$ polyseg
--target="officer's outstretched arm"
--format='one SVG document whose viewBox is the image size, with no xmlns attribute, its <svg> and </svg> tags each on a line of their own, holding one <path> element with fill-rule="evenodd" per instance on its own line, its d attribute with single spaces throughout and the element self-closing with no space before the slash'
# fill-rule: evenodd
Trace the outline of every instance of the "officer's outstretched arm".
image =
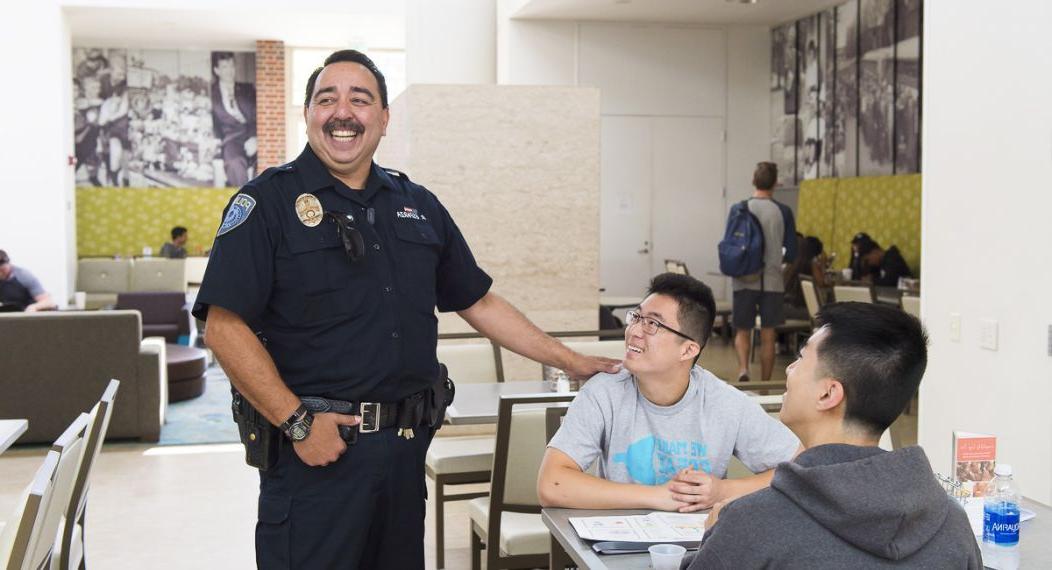
<svg viewBox="0 0 1052 570">
<path fill-rule="evenodd" d="M 282 380 L 273 361 L 259 340 L 239 315 L 213 304 L 209 309 L 205 334 L 205 343 L 211 349 L 237 390 L 274 425 L 280 425 L 298 408 L 301 402 L 297 396 L 290 391 Z"/>
<path fill-rule="evenodd" d="M 484 335 L 510 350 L 533 360 L 562 369 L 575 379 L 587 379 L 599 372 L 616 373 L 620 368 L 620 361 L 603 357 L 586 356 L 573 351 L 554 338 L 546 334 L 510 303 L 495 293 L 489 292 L 469 308 L 458 312 L 471 326 Z"/>
</svg>

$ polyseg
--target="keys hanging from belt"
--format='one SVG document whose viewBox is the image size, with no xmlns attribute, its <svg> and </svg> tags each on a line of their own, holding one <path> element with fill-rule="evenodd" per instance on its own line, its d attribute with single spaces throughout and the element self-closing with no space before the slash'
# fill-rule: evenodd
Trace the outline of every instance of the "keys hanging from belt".
<svg viewBox="0 0 1052 570">
<path fill-rule="evenodd" d="M 398 411 L 398 420 L 397 425 L 399 426 L 398 435 L 407 440 L 415 438 L 414 426 L 419 425 L 421 421 L 423 409 L 423 399 L 418 394 L 406 398 L 402 401 Z"/>
</svg>

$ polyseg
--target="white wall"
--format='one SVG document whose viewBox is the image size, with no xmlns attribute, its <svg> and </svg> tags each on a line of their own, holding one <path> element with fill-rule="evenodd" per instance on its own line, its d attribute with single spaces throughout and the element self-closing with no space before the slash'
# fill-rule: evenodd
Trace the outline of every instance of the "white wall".
<svg viewBox="0 0 1052 570">
<path fill-rule="evenodd" d="M 937 471 L 949 470 L 951 430 L 979 431 L 998 435 L 998 460 L 1013 464 L 1024 494 L 1044 503 L 1052 503 L 1052 359 L 1047 352 L 1049 327 L 1052 322 L 1052 256 L 1048 252 L 1052 198 L 1046 174 L 1052 169 L 1052 78 L 1047 72 L 1052 43 L 1046 24 L 1052 20 L 1052 3 L 1042 0 L 995 3 L 977 0 L 930 0 L 925 3 L 923 134 L 923 268 L 922 315 L 931 337 L 928 371 L 921 387 L 919 438 Z M 980 319 L 999 321 L 998 351 L 991 351 L 979 347 Z M 960 342 L 950 339 L 950 315 L 954 311 L 962 317 Z"/>
<path fill-rule="evenodd" d="M 638 284 L 621 284 L 609 273 L 610 266 L 629 267 L 634 261 L 610 252 L 611 246 L 632 257 L 648 235 L 632 235 L 633 219 L 613 215 L 628 209 L 646 215 L 647 208 L 631 204 L 640 199 L 649 201 L 649 192 L 621 198 L 609 194 L 621 187 L 616 181 L 643 180 L 663 184 L 653 170 L 690 173 L 701 161 L 680 165 L 668 164 L 661 149 L 677 142 L 646 139 L 663 135 L 655 122 L 664 117 L 679 122 L 717 120 L 726 132 L 726 143 L 716 143 L 717 163 L 705 162 L 706 175 L 714 167 L 716 181 L 704 176 L 690 175 L 705 211 L 693 221 L 706 226 L 714 235 L 683 243 L 694 243 L 668 255 L 686 260 L 694 272 L 711 284 L 720 296 L 726 281 L 705 273 L 714 270 L 715 245 L 722 230 L 727 203 L 747 196 L 755 163 L 769 157 L 769 93 L 770 39 L 767 27 L 749 26 L 726 27 L 508 19 L 518 0 L 501 0 L 498 4 L 498 77 L 501 83 L 594 85 L 601 89 L 604 122 L 603 219 L 603 286 L 618 293 L 631 294 L 627 289 L 638 288 Z M 674 212 L 652 212 L 655 227 L 660 219 L 674 219 Z M 637 131 L 646 135 L 635 141 L 614 140 Z M 655 251 L 654 259 L 669 253 Z M 708 143 L 702 146 L 710 159 Z M 628 273 L 640 273 L 630 266 Z"/>
<path fill-rule="evenodd" d="M 5 8 L 5 17 L 18 25 L 8 25 L 0 36 L 0 65 L 11 80 L 17 80 L 22 87 L 11 86 L 0 91 L 0 170 L 5 174 L 0 189 L 0 248 L 8 251 L 14 264 L 28 268 L 38 277 L 58 302 L 63 303 L 72 285 L 69 268 L 74 257 L 74 224 L 72 192 L 72 170 L 67 161 L 72 152 L 72 124 L 70 73 L 70 45 L 62 14 L 57 4 L 52 2 L 17 3 Z"/>
<path fill-rule="evenodd" d="M 406 43 L 407 85 L 418 84 L 494 84 L 496 80 L 496 0 L 408 0 L 406 7 L 407 26 Z"/>
</svg>

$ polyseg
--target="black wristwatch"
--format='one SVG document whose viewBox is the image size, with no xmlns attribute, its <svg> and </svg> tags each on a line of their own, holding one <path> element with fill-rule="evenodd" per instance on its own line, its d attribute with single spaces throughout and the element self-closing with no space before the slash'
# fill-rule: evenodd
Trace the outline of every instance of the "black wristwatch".
<svg viewBox="0 0 1052 570">
<path fill-rule="evenodd" d="M 281 430 L 291 441 L 296 442 L 305 440 L 310 434 L 310 430 L 313 422 L 314 416 L 302 403 L 289 418 L 279 426 Z"/>
</svg>

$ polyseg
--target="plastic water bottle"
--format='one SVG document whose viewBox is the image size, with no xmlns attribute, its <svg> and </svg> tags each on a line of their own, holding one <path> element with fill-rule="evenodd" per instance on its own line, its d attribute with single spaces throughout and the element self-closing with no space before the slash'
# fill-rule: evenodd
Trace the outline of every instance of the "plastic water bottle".
<svg viewBox="0 0 1052 570">
<path fill-rule="evenodd" d="M 995 469 L 995 477 L 991 480 L 984 502 L 983 545 L 983 565 L 1001 570 L 1017 570 L 1020 564 L 1019 545 L 1020 493 L 1013 479 L 1011 466 L 1006 464 L 998 464 Z"/>
</svg>

